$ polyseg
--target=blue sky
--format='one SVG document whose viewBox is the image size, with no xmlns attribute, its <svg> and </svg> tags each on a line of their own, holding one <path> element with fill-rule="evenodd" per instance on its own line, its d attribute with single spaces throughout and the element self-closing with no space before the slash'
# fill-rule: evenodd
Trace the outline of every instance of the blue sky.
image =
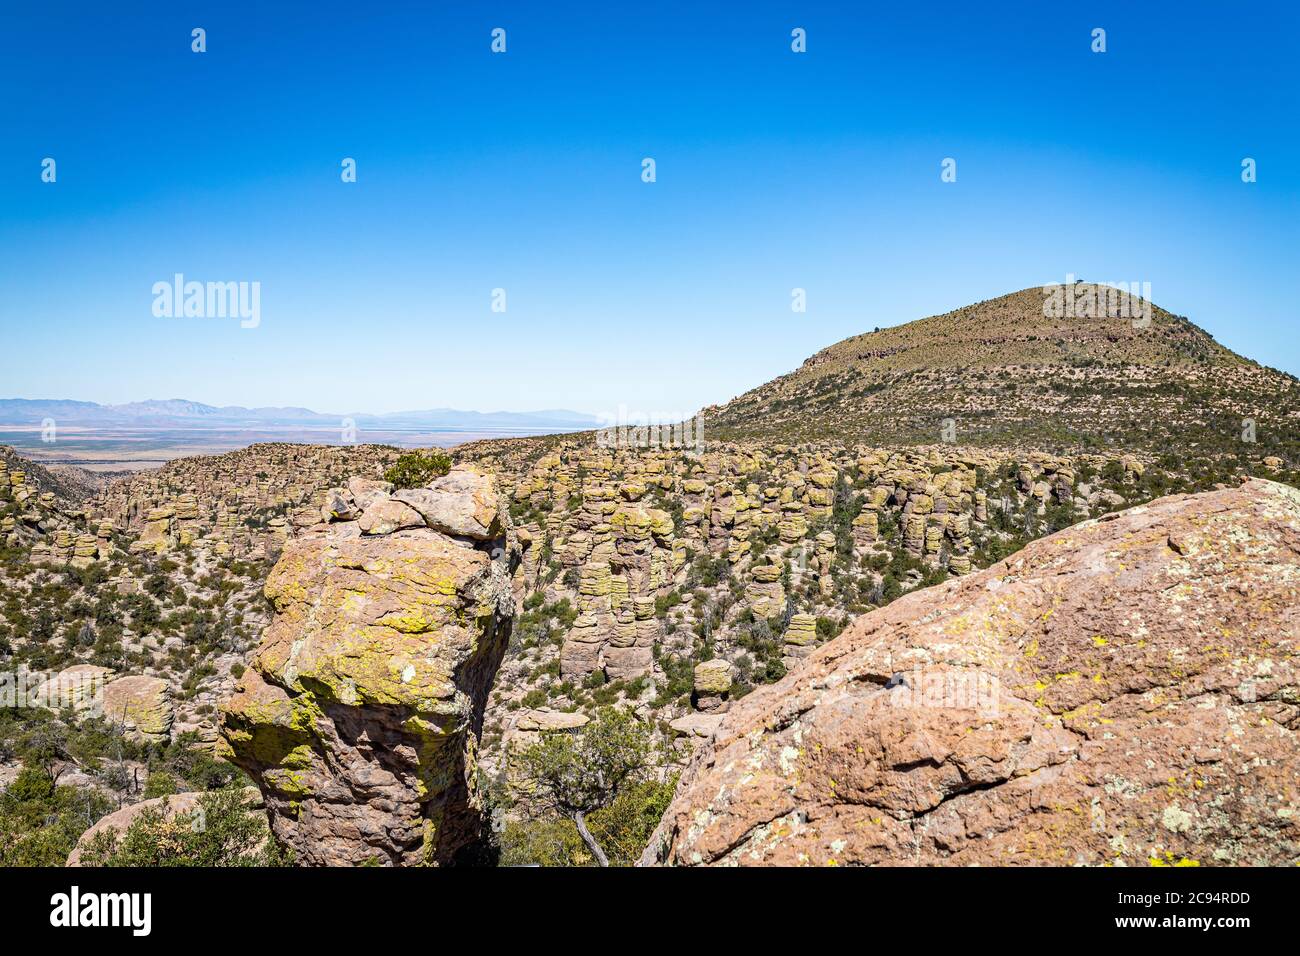
<svg viewBox="0 0 1300 956">
<path fill-rule="evenodd" d="M 1300 374 L 1295 291 L 1299 237 L 1300 16 L 1294 3 L 932 3 L 871 9 L 864 3 L 205 3 L 71 4 L 51 0 L 0 11 L 0 396 L 110 401 L 180 397 L 217 404 L 304 405 L 330 412 L 424 408 L 688 411 L 741 394 L 841 338 L 1075 274 L 1089 280 L 1150 282 L 1155 302 L 1188 316 L 1239 353 Z M 194 280 L 261 282 L 261 322 L 153 317 L 151 286 L 179 272 Z M 1241 183 L 1242 157 L 1257 159 L 1258 183 Z M 207 30 L 207 53 L 191 53 L 191 28 Z M 356 158 L 358 182 L 340 182 L 342 158 Z M 807 54 L 790 51 L 792 28 L 807 30 Z M 40 182 L 42 158 L 57 160 L 57 183 Z M 808 312 L 790 311 L 793 287 L 807 289 Z M 958 160 L 956 183 L 939 181 L 944 157 Z M 1092 28 L 1107 30 L 1105 54 L 1090 52 Z M 657 183 L 641 182 L 642 158 L 656 159 Z M 494 27 L 506 29 L 507 53 L 490 52 Z M 507 312 L 491 312 L 492 289 L 506 289 Z"/>
</svg>

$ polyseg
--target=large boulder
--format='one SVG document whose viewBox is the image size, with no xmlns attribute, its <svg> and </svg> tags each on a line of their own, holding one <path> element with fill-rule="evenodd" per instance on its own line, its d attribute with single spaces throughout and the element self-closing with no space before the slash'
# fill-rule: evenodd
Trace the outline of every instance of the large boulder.
<svg viewBox="0 0 1300 956">
<path fill-rule="evenodd" d="M 89 664 L 75 664 L 63 669 L 42 684 L 36 691 L 37 701 L 43 706 L 56 710 L 68 707 L 78 710 L 103 705 L 102 695 L 105 684 L 113 679 L 115 672 L 110 668 Z"/>
<path fill-rule="evenodd" d="M 503 532 L 505 517 L 495 479 L 492 475 L 471 466 L 461 466 L 432 482 L 429 487 L 399 491 L 394 497 L 417 511 L 429 527 L 450 535 L 463 536 L 478 540 L 489 540 L 500 536 Z"/>
<path fill-rule="evenodd" d="M 174 719 L 174 710 L 166 680 L 157 677 L 141 676 L 127 676 L 112 680 L 103 686 L 102 697 L 103 714 L 109 720 L 123 725 L 127 733 L 137 738 L 152 741 L 163 741 L 167 739 Z"/>
<path fill-rule="evenodd" d="M 232 698 L 222 706 L 220 752 L 249 772 L 264 794 L 274 835 L 308 865 L 451 863 L 464 860 L 479 850 L 483 824 L 475 784 L 475 758 L 485 702 L 508 640 L 513 606 L 510 577 L 519 551 L 503 513 L 485 523 L 500 530 L 500 537 L 471 542 L 424 527 L 384 534 L 373 525 L 365 536 L 345 521 L 288 542 L 265 587 L 276 613 Z M 384 503 L 375 499 L 365 513 L 383 510 Z"/>
<path fill-rule="evenodd" d="M 403 529 L 421 527 L 424 523 L 422 516 L 410 506 L 393 499 L 382 499 L 367 507 L 360 516 L 357 526 L 363 535 L 387 535 Z"/>
<path fill-rule="evenodd" d="M 1300 644 L 1300 491 L 1254 479 L 1238 488 L 1165 499 L 1073 527 L 1039 541 L 984 571 L 911 594 L 860 618 L 775 685 L 759 689 L 735 705 L 689 766 L 641 863 L 761 865 L 910 864 L 1082 864 L 1099 865 L 1294 864 L 1300 861 Z"/>
</svg>

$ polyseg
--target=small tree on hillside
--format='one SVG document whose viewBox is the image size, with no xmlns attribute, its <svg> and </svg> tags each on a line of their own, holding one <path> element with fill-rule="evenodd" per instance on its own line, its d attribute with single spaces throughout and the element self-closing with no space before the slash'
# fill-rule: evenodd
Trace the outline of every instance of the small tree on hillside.
<svg viewBox="0 0 1300 956">
<path fill-rule="evenodd" d="M 599 710 L 594 720 L 579 731 L 546 734 L 541 741 L 515 754 L 521 776 L 533 787 L 532 797 L 540 806 L 549 808 L 572 819 L 583 841 L 601 866 L 609 866 L 608 857 L 587 827 L 586 815 L 610 805 L 624 790 L 648 778 L 658 763 L 659 754 L 653 740 L 651 728 L 627 712 L 609 707 Z"/>
<path fill-rule="evenodd" d="M 76 762 L 69 751 L 69 734 L 67 726 L 52 717 L 37 724 L 20 737 L 17 749 L 24 766 L 34 768 L 42 772 L 51 785 L 57 785 L 59 777 Z"/>
</svg>

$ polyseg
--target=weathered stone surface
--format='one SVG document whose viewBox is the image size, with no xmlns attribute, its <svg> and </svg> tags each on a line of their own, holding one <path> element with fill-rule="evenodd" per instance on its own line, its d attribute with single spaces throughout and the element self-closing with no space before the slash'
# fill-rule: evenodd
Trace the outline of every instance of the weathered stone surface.
<svg viewBox="0 0 1300 956">
<path fill-rule="evenodd" d="M 36 692 L 37 699 L 41 705 L 54 710 L 69 707 L 79 710 L 89 707 L 103 705 L 102 695 L 105 684 L 113 678 L 115 673 L 111 668 L 88 664 L 78 664 L 64 668 L 39 687 Z"/>
<path fill-rule="evenodd" d="M 449 474 L 435 480 L 428 488 L 398 491 L 394 497 L 415 509 L 430 527 L 447 534 L 470 537 L 476 540 L 486 540 L 499 536 L 503 529 L 501 505 L 494 477 L 475 468 L 464 466 L 452 470 Z"/>
<path fill-rule="evenodd" d="M 724 718 L 723 714 L 708 714 L 692 713 L 676 719 L 670 722 L 669 726 L 677 733 L 687 737 L 703 738 L 707 739 L 712 736 Z"/>
<path fill-rule="evenodd" d="M 173 706 L 166 681 L 160 678 L 143 676 L 120 677 L 104 685 L 102 695 L 104 716 L 111 721 L 124 724 L 127 731 L 146 739 L 163 740 L 168 736 L 174 716 Z"/>
<path fill-rule="evenodd" d="M 505 515 L 479 516 L 446 523 L 500 528 L 503 537 L 472 547 L 428 528 L 362 536 L 341 522 L 327 532 L 289 541 L 265 588 L 277 612 L 233 697 L 222 707 L 222 752 L 252 775 L 266 798 L 273 832 L 306 865 L 453 863 L 477 852 L 482 824 L 474 770 L 484 704 L 508 639 L 513 607 L 511 574 L 519 553 Z M 385 505 L 378 499 L 367 506 L 367 514 Z"/>
<path fill-rule="evenodd" d="M 715 658 L 696 665 L 694 672 L 694 690 L 700 694 L 719 695 L 726 694 L 731 688 L 733 680 L 734 667 L 728 660 Z"/>
<path fill-rule="evenodd" d="M 641 863 L 773 865 L 882 864 L 1295 864 L 1300 858 L 1298 719 L 1300 715 L 1300 492 L 1256 479 L 1239 488 L 1167 498 L 1064 530 L 981 572 L 910 594 L 858 620 L 776 685 L 760 688 L 731 708 L 715 736 L 694 758 Z"/>
<path fill-rule="evenodd" d="M 793 615 L 785 633 L 785 641 L 788 645 L 803 646 L 813 643 L 816 639 L 816 619 L 814 615 L 805 613 L 800 613 Z"/>
<path fill-rule="evenodd" d="M 604 654 L 605 671 L 609 680 L 627 680 L 634 679 L 649 672 L 653 664 L 653 649 L 648 646 L 642 647 L 638 646 L 618 647 L 610 646 L 605 649 Z"/>
<path fill-rule="evenodd" d="M 400 501 L 392 499 L 381 499 L 371 504 L 361 515 L 357 525 L 363 535 L 388 535 L 400 530 L 419 527 L 425 523 L 423 518 L 415 509 Z"/>
<path fill-rule="evenodd" d="M 329 489 L 326 493 L 326 498 L 321 510 L 322 519 L 326 521 L 348 521 L 353 520 L 359 516 L 359 510 L 356 502 L 351 493 L 343 489 Z"/>
<path fill-rule="evenodd" d="M 529 710 L 520 714 L 516 723 L 516 728 L 521 731 L 547 732 L 576 729 L 586 725 L 590 721 L 586 714 L 536 710 Z"/>
</svg>

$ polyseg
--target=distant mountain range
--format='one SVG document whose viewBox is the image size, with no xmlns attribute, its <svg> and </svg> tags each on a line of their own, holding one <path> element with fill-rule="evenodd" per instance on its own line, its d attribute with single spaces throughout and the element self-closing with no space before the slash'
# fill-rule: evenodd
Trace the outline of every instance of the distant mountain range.
<svg viewBox="0 0 1300 956">
<path fill-rule="evenodd" d="M 564 409 L 551 409 L 529 412 L 478 412 L 445 408 L 398 412 L 381 415 L 366 413 L 323 413 L 300 407 L 271 407 L 213 406 L 181 399 L 151 400 L 114 405 L 66 400 L 0 399 L 0 425 L 38 426 L 46 419 L 53 419 L 59 426 L 80 425 L 201 428 L 207 426 L 225 428 L 242 425 L 325 425 L 336 427 L 349 418 L 359 426 L 424 429 L 509 429 L 570 431 L 592 428 L 600 423 L 598 417 Z"/>
</svg>

